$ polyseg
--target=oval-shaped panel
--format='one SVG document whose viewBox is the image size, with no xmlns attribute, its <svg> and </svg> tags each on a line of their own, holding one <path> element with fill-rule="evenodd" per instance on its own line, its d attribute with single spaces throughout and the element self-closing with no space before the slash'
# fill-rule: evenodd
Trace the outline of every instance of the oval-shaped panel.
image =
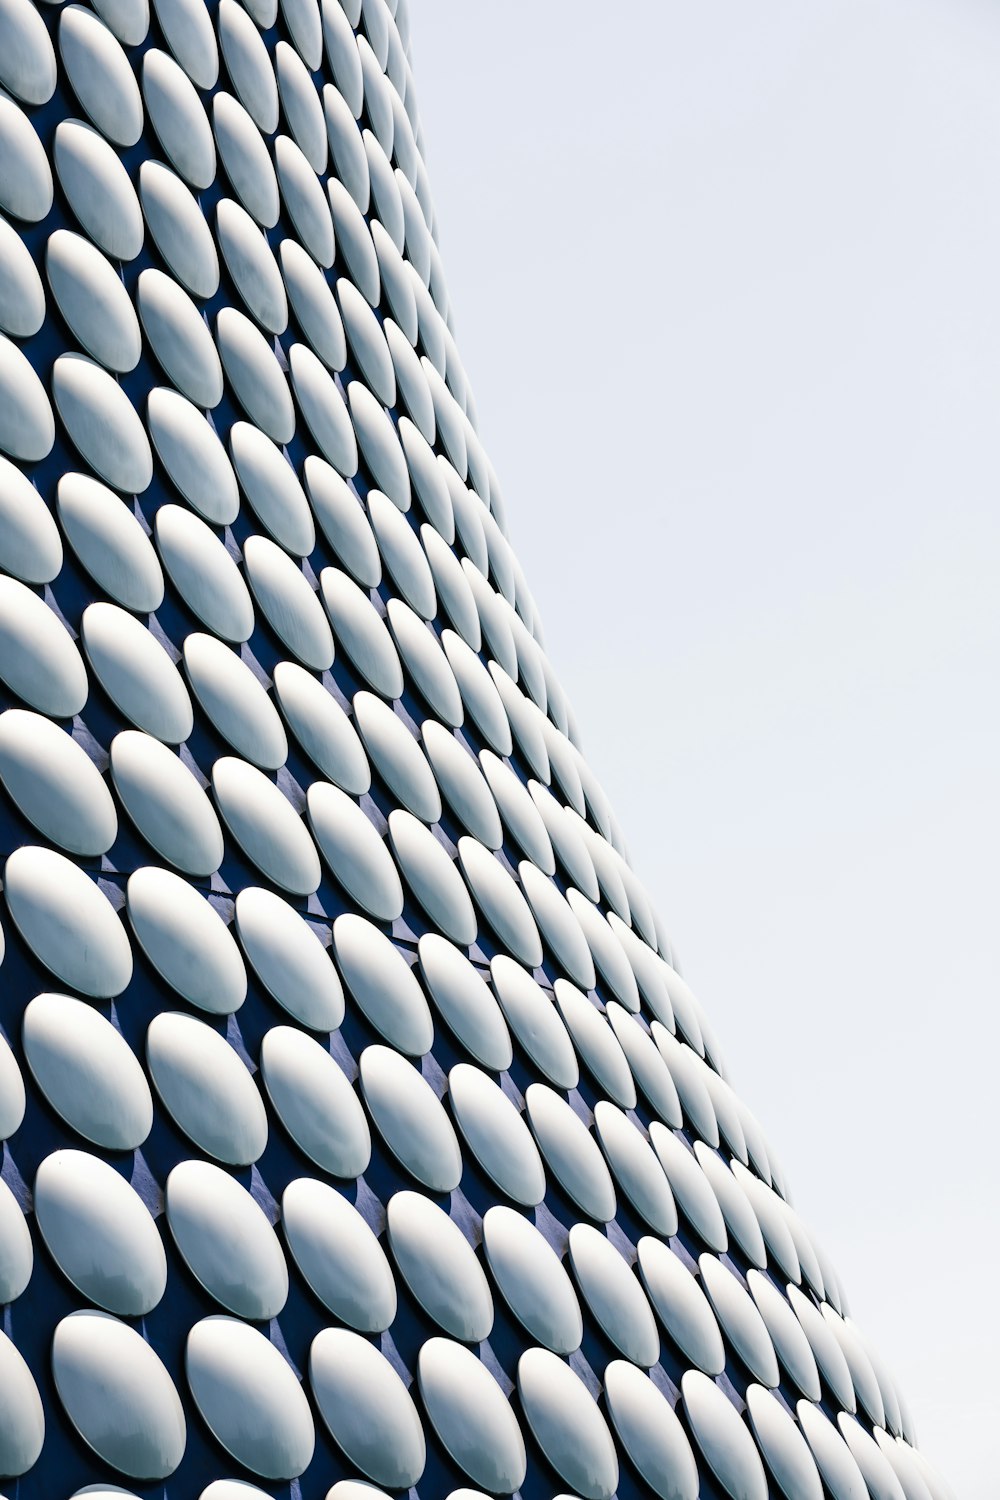
<svg viewBox="0 0 1000 1500">
<path fill-rule="evenodd" d="M 143 97 L 150 122 L 168 159 L 182 177 L 196 190 L 203 190 L 212 184 L 216 170 L 216 154 L 210 125 L 201 100 L 191 81 L 174 60 L 156 47 L 143 54 L 141 76 Z"/>
<path fill-rule="evenodd" d="M 149 735 L 133 730 L 126 730 L 115 736 L 110 748 L 111 774 L 116 792 L 137 829 L 159 855 L 189 875 L 206 877 L 220 866 L 225 848 L 217 815 L 194 775 L 176 753 Z"/>
<path fill-rule="evenodd" d="M 78 649 L 65 627 L 39 596 L 17 580 L 0 576 L 0 677 L 15 694 L 32 707 L 55 718 L 71 718 L 83 708 L 88 696 L 87 673 Z"/>
<path fill-rule="evenodd" d="M 246 423 L 235 423 L 230 432 L 230 445 L 240 483 L 257 517 L 278 543 L 295 557 L 306 557 L 313 551 L 315 544 L 315 529 L 306 497 L 293 467 L 280 450 L 257 429 Z"/>
<path fill-rule="evenodd" d="M 625 1360 L 614 1360 L 606 1367 L 604 1375 L 605 1400 L 619 1441 L 644 1480 L 661 1500 L 697 1500 L 700 1490 L 698 1468 L 684 1429 L 667 1399 L 647 1375 Z"/>
<path fill-rule="evenodd" d="M 202 413 L 184 397 L 170 388 L 157 386 L 148 394 L 147 413 L 150 435 L 158 457 L 175 487 L 199 515 L 212 524 L 229 525 L 236 519 L 240 507 L 237 481 L 224 448 L 215 430 Z"/>
<path fill-rule="evenodd" d="M 62 188 L 74 214 L 88 236 L 114 260 L 131 261 L 140 253 L 144 236 L 142 212 L 128 173 L 112 147 L 91 127 L 78 120 L 63 119 L 56 126 L 53 148 L 54 165 Z"/>
<path fill-rule="evenodd" d="M 193 614 L 215 634 L 229 641 L 240 643 L 249 639 L 254 627 L 254 613 L 249 591 L 236 563 L 219 536 L 187 507 L 165 504 L 157 510 L 154 526 L 157 547 L 164 566 L 178 592 Z"/>
<path fill-rule="evenodd" d="M 204 1421 L 223 1448 L 250 1471 L 270 1480 L 290 1480 L 303 1473 L 314 1455 L 315 1430 L 308 1402 L 294 1371 L 276 1347 L 260 1332 L 237 1319 L 219 1315 L 203 1319 L 194 1325 L 187 1337 L 185 1365 L 192 1396 Z"/>
<path fill-rule="evenodd" d="M 93 857 L 109 850 L 117 834 L 117 819 L 111 795 L 100 773 L 77 741 L 44 716 L 11 708 L 0 715 L 0 782 L 26 818 L 49 839 L 74 854 Z"/>
<path fill-rule="evenodd" d="M 162 979 L 189 1002 L 212 1015 L 228 1015 L 241 1008 L 247 994 L 247 979 L 243 961 L 228 926 L 207 898 L 181 877 L 153 865 L 135 870 L 128 878 L 126 893 L 127 910 L 134 931 L 144 953 Z"/>
<path fill-rule="evenodd" d="M 539 967 L 543 959 L 543 948 L 534 919 L 520 889 L 497 858 L 473 837 L 466 835 L 459 839 L 457 847 L 462 871 L 482 914 L 506 949 L 515 957 L 532 969 Z"/>
<path fill-rule="evenodd" d="M 72 997 L 48 992 L 34 997 L 25 1008 L 22 1033 L 25 1055 L 33 1077 L 53 1109 L 80 1135 L 111 1152 L 136 1150 L 148 1136 L 153 1120 L 153 1101 L 143 1069 L 123 1036 L 99 1010 Z"/>
<path fill-rule="evenodd" d="M 754 1377 L 769 1387 L 777 1386 L 780 1377 L 777 1360 L 766 1326 L 752 1299 L 736 1276 L 715 1256 L 704 1252 L 698 1259 L 699 1273 L 724 1335 Z"/>
<path fill-rule="evenodd" d="M 349 1330 L 328 1328 L 316 1335 L 310 1350 L 309 1377 L 314 1397 L 332 1437 L 353 1465 L 370 1479 L 395 1489 L 409 1489 L 421 1476 L 425 1461 L 425 1442 L 417 1410 L 398 1374 L 374 1345 Z"/>
<path fill-rule="evenodd" d="M 143 111 L 141 97 L 128 57 L 112 32 L 90 9 L 75 4 L 66 6 L 60 13 L 58 37 L 61 61 L 78 100 L 102 134 L 118 146 L 129 147 L 138 142 L 143 126 Z"/>
<path fill-rule="evenodd" d="M 483 1218 L 483 1247 L 491 1275 L 515 1317 L 523 1324 L 530 1336 L 558 1354 L 569 1355 L 579 1347 L 583 1336 L 583 1319 L 576 1292 L 561 1260 L 530 1219 L 504 1205 L 493 1205 Z"/>
<path fill-rule="evenodd" d="M 74 553 L 98 586 L 116 602 L 139 613 L 148 614 L 158 609 L 163 600 L 164 586 L 162 569 L 148 536 L 130 507 L 111 490 L 90 476 L 80 473 L 67 473 L 60 477 L 57 488 L 57 510 L 61 526 Z"/>
<path fill-rule="evenodd" d="M 275 692 L 284 715 L 301 748 L 329 780 L 353 796 L 359 797 L 369 790 L 371 783 L 370 768 L 361 742 L 349 718 L 333 694 L 315 677 L 294 662 L 279 662 L 274 669 Z"/>
<path fill-rule="evenodd" d="M 766 1500 L 769 1492 L 765 1473 L 752 1438 L 737 1410 L 721 1388 L 700 1371 L 691 1369 L 682 1377 L 681 1386 L 684 1408 L 696 1442 L 708 1466 L 724 1490 L 735 1500 Z"/>
<path fill-rule="evenodd" d="M 221 198 L 216 209 L 216 229 L 223 258 L 240 295 L 253 318 L 270 333 L 279 334 L 288 326 L 288 301 L 278 264 L 264 234 L 243 207 L 232 199 Z"/>
<path fill-rule="evenodd" d="M 510 1066 L 513 1054 L 510 1036 L 500 1008 L 483 975 L 453 943 L 436 933 L 426 933 L 418 941 L 418 953 L 425 984 L 437 1010 L 459 1041 L 477 1062 L 493 1072 L 502 1072 Z"/>
<path fill-rule="evenodd" d="M 400 1051 L 412 1056 L 423 1056 L 433 1044 L 433 1026 L 427 1002 L 412 970 L 401 953 L 372 923 L 353 913 L 344 913 L 333 923 L 333 948 L 342 978 L 353 998 L 372 1025 Z"/>
<path fill-rule="evenodd" d="M 31 1235 L 22 1209 L 7 1183 L 0 1181 L 0 1298 L 5 1305 L 15 1301 L 29 1284 L 33 1268 L 33 1252 Z"/>
<path fill-rule="evenodd" d="M 270 538 L 255 534 L 244 541 L 244 563 L 254 598 L 274 632 L 292 654 L 307 667 L 322 671 L 330 667 L 334 658 L 334 642 L 330 627 L 316 593 L 299 566 Z"/>
<path fill-rule="evenodd" d="M 37 1168 L 33 1193 L 34 1211 L 46 1246 L 65 1276 L 90 1302 L 122 1316 L 140 1317 L 154 1309 L 164 1294 L 167 1276 L 166 1260 L 159 1233 L 150 1212 L 126 1179 L 100 1158 L 77 1150 L 59 1150 L 46 1157 Z"/>
<path fill-rule="evenodd" d="M 354 1205 L 328 1184 L 302 1177 L 288 1184 L 282 1197 L 283 1230 L 296 1265 L 317 1297 L 339 1320 L 362 1332 L 373 1333 L 385 1331 L 395 1318 L 397 1302 L 393 1276 L 381 1244 Z"/>
<path fill-rule="evenodd" d="M 490 970 L 495 990 L 506 1020 L 529 1058 L 557 1088 L 574 1089 L 579 1079 L 579 1070 L 572 1042 L 549 995 L 526 970 L 505 954 L 497 954 L 491 959 Z"/>
<path fill-rule="evenodd" d="M 13 1053 L 5 1037 L 0 1031 L 0 1140 L 7 1140 L 18 1129 L 24 1116 L 26 1100 L 23 1078 Z M 2 944 L 0 944 L 0 959 L 2 959 Z"/>
<path fill-rule="evenodd" d="M 680 1258 L 660 1239 L 649 1235 L 640 1240 L 637 1247 L 639 1266 L 647 1292 L 665 1330 L 684 1356 L 708 1374 L 714 1376 L 720 1374 L 725 1366 L 726 1354 L 718 1324 L 708 1300 L 697 1281 Z"/>
<path fill-rule="evenodd" d="M 219 285 L 219 260 L 212 235 L 197 200 L 183 181 L 161 162 L 147 158 L 139 167 L 139 185 L 142 207 L 147 226 L 164 261 L 175 276 L 195 297 L 208 298 L 213 296 Z"/>
<path fill-rule="evenodd" d="M 237 896 L 235 906 L 237 931 L 245 953 L 259 980 L 278 1003 L 295 1019 L 314 1031 L 329 1032 L 340 1026 L 344 1013 L 344 999 L 339 977 L 326 948 L 317 933 L 288 903 L 274 893 L 259 887 L 245 887 Z"/>
<path fill-rule="evenodd" d="M 181 1012 L 161 1012 L 153 1018 L 146 1035 L 147 1060 L 156 1090 L 179 1129 L 209 1155 L 226 1164 L 248 1166 L 262 1154 L 267 1140 L 267 1119 L 261 1097 L 246 1066 L 222 1035 L 202 1022 Z"/>
<path fill-rule="evenodd" d="M 189 1159 L 172 1168 L 165 1185 L 166 1217 L 178 1249 L 195 1278 L 225 1309 L 247 1319 L 264 1321 L 278 1316 L 288 1293 L 288 1275 L 280 1244 L 263 1210 L 247 1190 L 230 1175 L 211 1163 Z"/>
<path fill-rule="evenodd" d="M 592 1314 L 608 1339 L 634 1364 L 649 1368 L 659 1359 L 660 1343 L 654 1318 L 646 1297 L 632 1269 L 610 1240 L 591 1225 L 578 1223 L 571 1227 L 569 1234 L 569 1256 L 577 1282 Z"/>
<path fill-rule="evenodd" d="M 0 208 L 18 218 L 34 223 L 45 217 L 52 205 L 53 187 L 51 168 L 47 154 L 27 116 L 11 99 L 4 97 L 0 100 L 0 149 L 7 168 L 0 189 Z"/>
<path fill-rule="evenodd" d="M 84 646 L 90 666 L 108 696 L 125 717 L 142 730 L 169 744 L 179 744 L 189 736 L 193 727 L 193 710 L 188 692 L 176 667 L 164 647 L 143 623 L 115 605 L 99 602 L 88 605 L 83 614 L 81 629 Z"/>
<path fill-rule="evenodd" d="M 96 998 L 108 998 L 122 993 L 132 977 L 132 954 L 127 934 L 114 908 L 98 887 L 78 866 L 54 851 L 41 847 L 23 846 L 8 856 L 3 876 L 8 909 L 22 937 L 38 960 L 72 988 Z"/>
<path fill-rule="evenodd" d="M 369 598 L 347 574 L 333 567 L 322 570 L 320 584 L 323 601 L 330 618 L 336 640 L 365 682 L 388 699 L 398 699 L 403 692 L 404 682 L 401 664 L 389 632 Z"/>
<path fill-rule="evenodd" d="M 666 1176 L 648 1142 L 628 1116 L 608 1100 L 599 1100 L 594 1107 L 595 1127 L 599 1142 L 618 1184 L 639 1214 L 654 1231 L 667 1238 L 677 1233 L 678 1224 L 677 1212 Z"/>
<path fill-rule="evenodd" d="M 422 822 L 406 809 L 395 808 L 388 814 L 389 833 L 396 860 L 410 889 L 436 928 L 461 947 L 468 948 L 475 942 L 478 930 L 474 909 L 466 887 L 445 847 Z"/>
<path fill-rule="evenodd" d="M 54 51 L 42 18 L 29 0 L 4 0 L 0 10 L 0 21 L 5 31 L 6 45 L 3 58 L 0 62 L 0 81 L 7 90 L 30 105 L 46 103 L 55 89 L 57 73 Z"/>
<path fill-rule="evenodd" d="M 593 1397 L 569 1365 L 549 1350 L 536 1347 L 526 1350 L 517 1363 L 517 1384 L 525 1417 L 535 1439 L 548 1461 L 576 1493 L 588 1500 L 611 1500 L 618 1486 L 619 1468 L 613 1439 Z"/>
<path fill-rule="evenodd" d="M 70 1421 L 85 1443 L 107 1464 L 129 1477 L 148 1481 L 163 1480 L 178 1467 L 186 1447 L 186 1426 L 180 1399 L 168 1372 L 158 1356 L 134 1328 L 103 1312 L 85 1310 L 72 1313 L 58 1323 L 52 1339 L 52 1367 L 56 1388 Z"/>
<path fill-rule="evenodd" d="M 610 1174 L 594 1137 L 566 1100 L 545 1084 L 535 1083 L 528 1087 L 525 1097 L 527 1115 L 545 1161 L 568 1195 L 586 1214 L 600 1222 L 607 1222 L 615 1216 L 616 1198 Z"/>
<path fill-rule="evenodd" d="M 65 321 L 83 349 L 107 368 L 119 374 L 132 370 L 138 362 L 142 343 L 138 320 L 125 287 L 113 265 L 85 238 L 67 230 L 59 229 L 50 236 L 46 246 L 46 274 L 53 297 Z"/>
<path fill-rule="evenodd" d="M 763 1386 L 751 1383 L 745 1392 L 748 1414 L 756 1442 L 781 1490 L 789 1500 L 823 1500 L 824 1490 L 815 1461 L 808 1445 L 794 1419 L 770 1391 Z"/>
<path fill-rule="evenodd" d="M 324 1170 L 342 1179 L 353 1180 L 361 1176 L 368 1164 L 371 1152 L 370 1133 L 363 1109 L 347 1077 L 327 1048 L 295 1027 L 281 1026 L 268 1030 L 260 1046 L 261 1071 L 268 1094 L 282 1124 L 300 1149 Z"/>
<path fill-rule="evenodd" d="M 263 769 L 278 769 L 287 759 L 287 739 L 279 716 L 264 687 L 247 664 L 231 649 L 212 636 L 194 631 L 184 639 L 183 657 L 188 679 L 197 699 L 218 732 L 241 756 Z"/>
<path fill-rule="evenodd" d="M 456 1136 L 441 1102 L 418 1070 L 390 1048 L 375 1044 L 362 1051 L 359 1065 L 362 1091 L 365 1103 L 386 1145 L 416 1180 L 436 1193 L 448 1193 L 458 1186 L 462 1174 L 462 1157 Z"/>
<path fill-rule="evenodd" d="M 58 356 L 52 370 L 53 399 L 61 420 L 73 444 L 99 477 L 124 494 L 139 494 L 146 490 L 152 480 L 153 466 L 151 447 L 144 426 L 122 387 L 101 367 L 82 354 L 66 353 Z"/>
<path fill-rule="evenodd" d="M 326 863 L 350 899 L 379 921 L 391 922 L 401 915 L 403 908 L 403 893 L 398 874 L 384 839 L 359 805 L 339 788 L 329 783 L 317 781 L 307 791 L 307 804 L 311 829 Z"/>
<path fill-rule="evenodd" d="M 449 1094 L 452 1108 L 466 1144 L 485 1173 L 514 1201 L 530 1207 L 540 1203 L 545 1193 L 545 1176 L 540 1156 L 531 1134 L 519 1110 L 498 1085 L 478 1069 L 468 1064 L 457 1064 L 449 1073 Z"/>
<path fill-rule="evenodd" d="M 0 457 L 0 568 L 29 584 L 41 584 L 55 579 L 62 565 L 63 553 L 58 528 L 40 494 L 21 470 L 7 460 Z M 3 240 L 4 221 L 0 220 L 0 256 L 6 255 Z M 0 313 L 2 313 L 2 270 L 0 270 Z"/>
<path fill-rule="evenodd" d="M 42 1402 L 29 1368 L 15 1345 L 6 1335 L 0 1332 L 0 1379 L 4 1393 L 5 1419 L 0 1434 L 0 1467 L 6 1475 L 18 1476 L 26 1472 L 35 1464 L 42 1450 L 45 1426 Z"/>
<path fill-rule="evenodd" d="M 493 1494 L 508 1495 L 519 1489 L 526 1475 L 527 1457 L 524 1442 L 516 1417 L 493 1375 L 472 1351 L 447 1339 L 437 1337 L 427 1340 L 420 1349 L 417 1368 L 419 1388 L 427 1413 L 439 1438 L 452 1459 L 475 1482 Z"/>
<path fill-rule="evenodd" d="M 387 1227 L 389 1244 L 395 1261 L 413 1296 L 430 1318 L 454 1338 L 477 1344 L 488 1337 L 493 1324 L 493 1304 L 488 1284 L 474 1250 L 460 1228 L 435 1202 L 416 1192 L 404 1191 L 394 1194 L 387 1204 Z"/>
<path fill-rule="evenodd" d="M 212 767 L 212 782 L 218 804 L 227 828 L 250 860 L 275 884 L 292 894 L 309 895 L 318 887 L 321 875 L 319 856 L 302 820 L 278 786 L 257 769 L 234 757 L 221 757 Z"/>
</svg>

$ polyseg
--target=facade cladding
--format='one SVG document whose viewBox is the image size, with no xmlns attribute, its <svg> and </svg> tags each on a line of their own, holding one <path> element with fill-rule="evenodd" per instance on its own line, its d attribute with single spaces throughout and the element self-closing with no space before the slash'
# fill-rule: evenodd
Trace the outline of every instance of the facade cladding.
<svg viewBox="0 0 1000 1500">
<path fill-rule="evenodd" d="M 370 1500 L 384 1492 L 732 1500 L 943 1500 L 949 1492 L 919 1453 L 898 1388 L 849 1315 L 836 1274 L 796 1213 L 760 1125 L 726 1080 L 712 1033 L 636 876 L 547 657 L 453 336 L 410 70 L 406 0 L 154 0 L 94 0 L 94 8 L 0 1 L 0 740 L 4 957 L 0 978 L 0 1302 L 0 1489 L 19 1500 L 135 1495 L 170 1500 Z"/>
</svg>

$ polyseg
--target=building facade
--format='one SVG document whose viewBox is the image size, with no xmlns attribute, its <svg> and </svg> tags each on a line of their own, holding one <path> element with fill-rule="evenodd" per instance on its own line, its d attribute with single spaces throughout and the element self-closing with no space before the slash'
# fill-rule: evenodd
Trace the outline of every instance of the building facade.
<svg viewBox="0 0 1000 1500">
<path fill-rule="evenodd" d="M 726 1079 L 715 1038 L 640 881 L 551 667 L 454 337 L 410 69 L 408 0 L 93 0 L 93 6 L 0 0 L 0 829 L 3 881 L 0 987 L 0 1489 L 18 1500 L 150 1495 L 158 1500 L 372 1500 L 380 1493 L 685 1500 L 946 1500 L 948 1491 L 920 1454 L 898 1387 L 851 1317 L 835 1271 L 795 1211 L 770 1144 Z"/>
</svg>

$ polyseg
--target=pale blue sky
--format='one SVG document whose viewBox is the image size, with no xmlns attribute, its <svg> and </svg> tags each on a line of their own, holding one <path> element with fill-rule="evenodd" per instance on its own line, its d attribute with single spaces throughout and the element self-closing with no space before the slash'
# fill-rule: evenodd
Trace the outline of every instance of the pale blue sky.
<svg viewBox="0 0 1000 1500">
<path fill-rule="evenodd" d="M 574 703 L 586 750 L 619 814 L 635 863 L 674 937 L 689 979 L 718 1025 L 733 1081 L 764 1122 L 804 1215 L 837 1263 L 856 1317 L 884 1353 L 913 1409 L 924 1449 L 965 1500 L 994 1500 L 1000 1368 L 995 1268 L 1000 1212 L 993 1122 L 999 1039 L 997 974 L 1000 706 L 1000 8 L 981 0 L 624 0 L 613 6 L 566 0 L 413 0 L 414 63 L 458 338 L 479 404 L 482 435 L 501 476 L 514 540 L 541 609 L 550 656 Z"/>
</svg>

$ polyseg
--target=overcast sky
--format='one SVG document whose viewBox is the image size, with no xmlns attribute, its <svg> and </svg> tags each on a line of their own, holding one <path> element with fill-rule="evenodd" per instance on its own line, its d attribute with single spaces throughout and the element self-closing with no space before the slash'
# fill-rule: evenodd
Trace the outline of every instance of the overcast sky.
<svg viewBox="0 0 1000 1500">
<path fill-rule="evenodd" d="M 586 751 L 621 817 L 633 861 L 672 933 L 687 976 L 718 1026 L 733 1081 L 765 1124 L 802 1212 L 837 1264 L 855 1316 L 882 1350 L 913 1410 L 923 1449 L 965 1500 L 995 1500 L 1000 1327 L 997 1310 L 998 892 L 1000 709 L 1000 7 L 986 0 L 493 0 L 412 0 L 413 50 L 428 159 L 460 344 L 478 401 L 482 434 L 502 480 L 513 539 L 541 608 L 549 654 L 574 704 Z"/>
</svg>

